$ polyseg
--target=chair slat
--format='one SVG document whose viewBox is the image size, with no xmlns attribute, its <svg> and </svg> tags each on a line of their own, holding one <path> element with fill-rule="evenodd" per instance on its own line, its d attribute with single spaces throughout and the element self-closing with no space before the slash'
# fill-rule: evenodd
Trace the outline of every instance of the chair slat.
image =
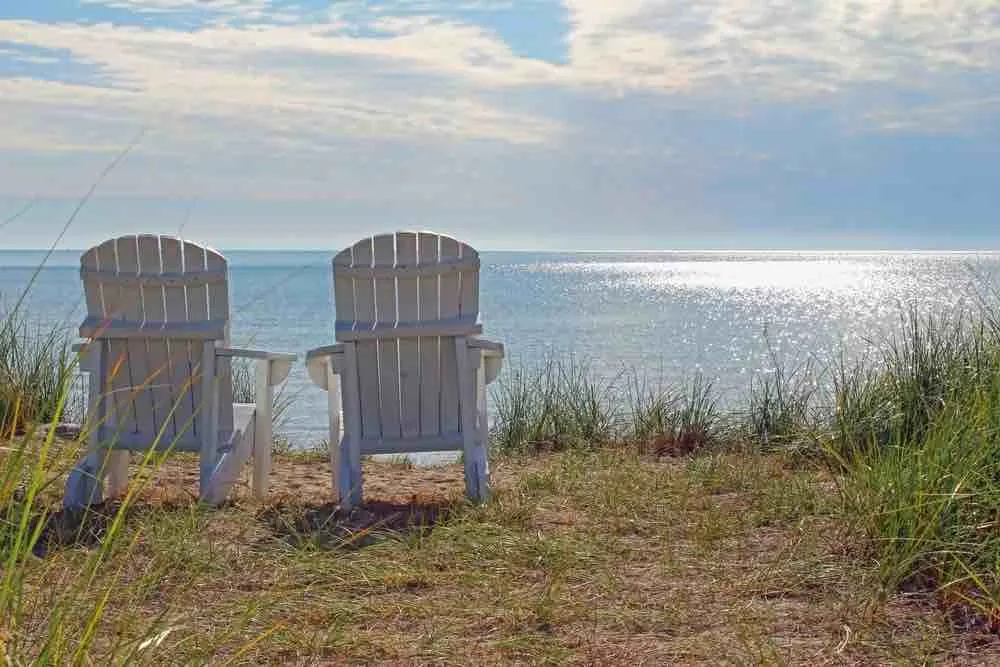
<svg viewBox="0 0 1000 667">
<path fill-rule="evenodd" d="M 106 271 L 81 267 L 81 276 L 83 280 L 94 279 L 104 283 L 112 283 L 121 286 L 137 286 L 154 285 L 162 287 L 169 286 L 181 286 L 214 284 L 227 281 L 227 276 L 225 272 L 213 271 L 207 271 L 184 273 L 167 273 L 158 275 L 142 274 L 142 275 L 132 272 L 122 272 Z"/>
<path fill-rule="evenodd" d="M 213 320 L 229 320 L 229 303 L 228 284 L 227 280 L 207 282 L 208 292 L 208 304 L 209 318 Z M 224 257 L 213 249 L 206 249 L 205 253 L 206 271 L 207 275 L 227 275 L 227 263 Z"/>
<path fill-rule="evenodd" d="M 457 338 L 453 336 L 440 338 L 441 376 L 440 382 L 441 422 L 441 432 L 445 434 L 459 431 L 461 426 L 460 415 L 460 401 L 461 387 L 458 372 L 459 368 L 455 346 Z"/>
<path fill-rule="evenodd" d="M 337 270 L 343 275 L 352 278 L 366 278 L 373 279 L 385 277 L 398 277 L 402 275 L 409 275 L 417 277 L 425 275 L 442 275 L 452 273 L 459 274 L 465 271 L 471 271 L 480 269 L 478 259 L 469 259 L 459 258 L 457 259 L 426 265 L 404 266 L 375 266 L 369 267 L 365 266 L 355 267 L 346 266 Z"/>
<path fill-rule="evenodd" d="M 460 430 L 460 389 L 457 358 L 455 348 L 455 337 L 441 337 L 441 377 L 440 381 L 441 403 L 441 433 L 452 433 Z M 456 272 L 440 276 L 440 315 L 442 319 L 456 317 L 460 315 L 460 276 Z M 441 242 L 441 261 L 450 261 L 460 258 L 461 249 L 459 243 L 452 238 L 442 237 Z"/>
<path fill-rule="evenodd" d="M 109 412 L 106 423 L 112 432 L 132 432 L 134 428 L 131 412 L 131 402 L 128 396 L 128 356 L 127 345 L 124 341 L 110 340 L 108 344 L 108 361 L 106 367 L 108 371 L 108 377 L 103 379 L 105 386 L 103 391 L 110 392 L 108 403 Z M 116 284 L 102 284 L 101 289 L 105 320 L 122 319 L 124 315 L 120 286 Z M 98 246 L 97 251 L 99 265 L 102 270 L 118 271 L 118 266 L 115 240 L 109 240 Z"/>
<path fill-rule="evenodd" d="M 207 289 L 205 285 L 185 287 L 187 302 L 187 315 L 188 321 L 203 321 L 209 319 Z M 187 241 L 183 241 L 183 252 L 185 271 L 206 271 L 205 256 L 205 250 L 201 245 Z"/>
<path fill-rule="evenodd" d="M 194 383 L 191 374 L 191 341 L 180 339 L 169 339 L 167 343 L 169 382 L 171 402 L 169 413 L 171 417 L 172 436 L 195 437 L 194 403 L 192 396 L 192 387 Z"/>
<path fill-rule="evenodd" d="M 334 301 L 336 321 L 356 323 L 354 287 L 354 279 L 349 275 L 345 274 L 345 270 L 350 269 L 353 263 L 353 250 L 349 248 L 337 254 L 333 261 L 334 285 Z"/>
<path fill-rule="evenodd" d="M 165 320 L 169 322 L 188 322 L 185 292 L 185 285 L 164 285 Z M 164 273 L 179 273 L 183 272 L 182 245 L 181 240 L 170 237 L 161 237 L 160 242 L 162 262 L 162 269 Z"/>
<path fill-rule="evenodd" d="M 377 341 L 378 353 L 381 437 L 395 439 L 400 438 L 399 365 L 397 339 L 385 338 Z M 376 319 L 378 323 L 396 324 L 397 319 L 396 281 L 392 275 L 375 278 Z M 373 239 L 374 260 L 372 265 L 380 267 L 395 267 L 395 236 L 390 234 L 378 236 Z"/>
<path fill-rule="evenodd" d="M 420 366 L 419 339 L 407 338 L 398 340 L 399 370 L 400 420 L 401 438 L 410 439 L 420 436 Z M 419 320 L 419 277 L 409 273 L 401 273 L 397 280 L 397 313 L 399 322 L 415 322 Z M 398 265 L 404 267 L 415 266 L 418 260 L 417 245 L 417 234 L 410 232 L 401 232 L 396 235 L 396 256 Z"/>
<path fill-rule="evenodd" d="M 461 316 L 475 319 L 479 313 L 479 260 L 478 253 L 469 247 L 465 245 L 461 246 L 462 259 L 467 261 L 476 268 L 462 270 L 460 277 L 460 293 L 459 312 Z"/>
<path fill-rule="evenodd" d="M 372 340 L 357 343 L 357 360 L 362 423 L 362 437 L 366 439 L 379 437 L 381 433 L 379 392 L 378 345 L 376 341 Z M 355 311 L 358 321 L 371 322 L 376 319 L 374 281 L 370 279 L 354 279 Z M 373 259 L 372 239 L 368 239 L 365 243 L 354 246 L 353 261 L 354 266 L 371 266 Z"/>
<path fill-rule="evenodd" d="M 147 339 L 145 342 L 150 388 L 147 392 L 154 428 L 154 433 L 158 432 L 169 412 L 170 402 L 168 356 L 166 339 Z M 144 275 L 157 275 L 162 273 L 159 237 L 151 235 L 143 235 L 138 238 L 138 257 L 140 272 Z M 142 301 L 145 320 L 153 322 L 162 322 L 166 320 L 164 301 L 164 286 L 144 281 L 142 285 Z"/>
<path fill-rule="evenodd" d="M 126 345 L 128 352 L 128 367 L 130 411 L 133 417 L 134 433 L 156 434 L 157 429 L 153 415 L 151 395 L 146 390 L 149 385 L 150 372 L 148 358 L 147 341 L 139 339 L 128 339 Z M 139 282 L 119 284 L 123 320 L 144 323 L 146 316 L 143 305 L 143 294 Z M 119 273 L 140 274 L 141 270 L 138 253 L 138 239 L 134 236 L 117 238 L 116 249 Z"/>
<path fill-rule="evenodd" d="M 440 353 L 438 336 L 426 336 L 418 339 L 420 359 L 420 387 L 419 391 L 420 419 L 420 433 L 425 436 L 434 436 L 440 434 Z M 418 279 L 418 317 L 422 320 L 435 319 L 439 318 L 439 279 L 437 275 L 421 275 Z M 421 266 L 437 263 L 439 258 L 439 236 L 435 234 L 422 233 L 418 235 L 418 261 Z"/>
<path fill-rule="evenodd" d="M 185 433 L 183 425 L 191 419 L 191 402 L 188 396 L 189 389 L 188 342 L 180 338 L 165 340 L 167 359 L 167 373 L 169 400 L 169 407 L 165 414 L 170 416 L 171 426 L 169 436 L 172 438 Z M 164 290 L 165 320 L 170 323 L 188 322 L 187 314 L 185 287 L 180 285 L 166 285 Z M 183 250 L 182 243 L 178 238 L 160 237 L 160 248 L 163 273 L 183 273 Z"/>
<path fill-rule="evenodd" d="M 101 291 L 101 281 L 95 272 L 99 271 L 98 252 L 96 248 L 92 248 L 83 254 L 81 258 L 81 270 L 84 276 L 83 281 L 88 316 L 103 318 L 104 312 Z M 91 271 L 91 275 L 86 274 Z"/>
<path fill-rule="evenodd" d="M 201 413 L 209 408 L 203 404 L 202 369 L 202 347 L 200 343 L 188 342 L 188 362 L 190 385 L 189 393 L 194 416 L 191 422 L 191 433 L 198 437 L 203 437 L 200 427 L 202 420 Z M 188 321 L 201 321 L 209 319 L 207 286 L 189 286 L 185 288 Z M 189 241 L 183 241 L 183 252 L 185 271 L 206 271 L 204 247 Z"/>
<path fill-rule="evenodd" d="M 110 392 L 111 398 L 108 406 L 114 408 L 107 422 L 113 433 L 136 433 L 133 404 L 131 397 L 132 380 L 131 382 L 127 340 L 120 339 L 109 339 L 108 344 L 109 361 L 107 366 L 108 372 L 105 391 Z"/>
<path fill-rule="evenodd" d="M 208 283 L 208 303 L 209 317 L 215 321 L 228 321 L 230 304 L 229 300 L 228 281 L 216 281 Z M 228 358 L 221 358 L 216 361 L 215 370 L 219 395 L 219 406 L 233 405 L 232 371 L 232 360 Z M 214 249 L 206 249 L 205 253 L 207 273 L 227 275 L 228 271 L 226 259 Z M 219 411 L 217 429 L 224 431 L 230 431 L 233 427 L 233 411 L 224 408 Z M 227 325 L 224 341 L 227 346 L 230 342 Z"/>
<path fill-rule="evenodd" d="M 103 316 L 107 319 L 117 319 L 121 317 L 120 306 L 121 301 L 120 294 L 120 288 L 118 284 L 105 284 L 101 283 L 101 292 L 103 307 Z M 99 268 L 103 271 L 110 271 L 117 272 L 117 263 L 115 245 L 113 240 L 104 243 L 97 247 L 96 251 Z"/>
</svg>

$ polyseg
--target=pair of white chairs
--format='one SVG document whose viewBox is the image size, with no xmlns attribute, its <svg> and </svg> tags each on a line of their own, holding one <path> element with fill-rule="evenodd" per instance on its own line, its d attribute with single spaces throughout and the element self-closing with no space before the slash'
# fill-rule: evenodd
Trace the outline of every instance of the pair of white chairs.
<svg viewBox="0 0 1000 667">
<path fill-rule="evenodd" d="M 188 240 L 156 235 L 128 235 L 106 241 L 81 255 L 81 272 L 88 314 L 79 331 L 87 341 L 75 347 L 89 380 L 85 426 L 88 452 L 67 477 L 64 507 L 76 509 L 102 501 L 106 478 L 109 496 L 121 493 L 128 482 L 128 452 L 149 450 L 198 452 L 200 456 L 200 499 L 214 505 L 226 499 L 246 461 L 253 459 L 252 489 L 255 497 L 266 495 L 271 465 L 273 388 L 285 380 L 297 355 L 229 347 L 228 262 L 219 252 Z M 488 496 L 486 386 L 497 377 L 504 355 L 503 345 L 479 337 L 479 256 L 472 247 L 433 232 L 400 232 L 369 237 L 338 253 L 333 260 L 336 344 L 309 351 L 305 359 L 311 380 L 328 392 L 332 486 L 336 500 L 347 509 L 363 501 L 361 456 L 439 451 L 463 451 L 467 496 L 479 502 Z M 255 404 L 233 403 L 232 360 L 238 358 L 255 361 Z"/>
</svg>

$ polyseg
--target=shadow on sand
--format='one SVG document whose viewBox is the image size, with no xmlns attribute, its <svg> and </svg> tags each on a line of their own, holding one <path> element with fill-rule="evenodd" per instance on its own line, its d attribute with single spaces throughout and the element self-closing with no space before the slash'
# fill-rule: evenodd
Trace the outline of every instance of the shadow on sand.
<svg viewBox="0 0 1000 667">
<path fill-rule="evenodd" d="M 75 510 L 59 509 L 48 513 L 40 530 L 39 537 L 32 550 L 35 556 L 41 558 L 61 549 L 77 547 L 90 548 L 96 547 L 103 541 L 116 517 L 121 510 L 121 501 L 113 500 L 93 505 L 86 509 Z M 155 507 L 138 504 L 127 507 L 122 518 L 124 525 L 140 522 L 155 509 L 157 512 L 168 511 L 190 511 L 190 505 L 182 502 L 159 503 Z M 33 522 L 36 528 L 38 519 Z"/>
<path fill-rule="evenodd" d="M 297 547 L 313 546 L 324 549 L 356 549 L 368 546 L 386 538 L 415 534 L 427 534 L 436 525 L 464 505 L 461 501 L 440 498 L 422 499 L 415 497 L 408 502 L 370 500 L 348 512 L 333 503 L 313 504 L 289 500 L 282 500 L 262 507 L 255 512 L 255 517 L 267 535 L 264 539 L 278 539 Z M 86 510 L 56 510 L 45 516 L 32 554 L 41 559 L 64 548 L 95 548 L 102 542 L 121 508 L 121 502 L 112 500 L 92 506 Z M 190 512 L 195 501 L 173 500 L 150 505 L 139 503 L 126 508 L 123 521 L 126 526 L 141 522 L 155 512 Z M 38 519 L 33 522 L 36 528 Z"/>
<path fill-rule="evenodd" d="M 258 518 L 274 536 L 296 546 L 312 545 L 326 549 L 356 549 L 371 545 L 387 537 L 411 534 L 425 534 L 463 505 L 459 501 L 421 500 L 415 499 L 409 502 L 368 501 L 348 512 L 333 503 L 318 505 L 284 503 L 270 506 L 258 513 Z"/>
</svg>

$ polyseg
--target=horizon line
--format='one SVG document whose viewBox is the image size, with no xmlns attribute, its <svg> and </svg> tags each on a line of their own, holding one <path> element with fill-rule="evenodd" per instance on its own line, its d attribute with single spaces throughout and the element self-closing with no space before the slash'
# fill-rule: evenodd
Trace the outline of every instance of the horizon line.
<svg viewBox="0 0 1000 667">
<path fill-rule="evenodd" d="M 491 248 L 478 248 L 479 252 L 578 254 L 688 254 L 776 254 L 785 253 L 808 254 L 991 254 L 1000 253 L 1000 247 L 979 249 L 972 248 L 960 249 L 877 248 L 863 249 L 859 248 L 847 249 L 825 248 L 800 249 L 792 248 L 750 249 L 745 248 L 657 249 L 625 249 L 609 250 L 587 249 Z M 313 253 L 336 252 L 344 248 L 321 249 L 298 247 L 275 248 L 207 246 L 231 252 L 258 252 L 262 253 L 303 252 Z M 66 248 L 0 247 L 0 252 L 84 252 L 88 248 Z"/>
</svg>

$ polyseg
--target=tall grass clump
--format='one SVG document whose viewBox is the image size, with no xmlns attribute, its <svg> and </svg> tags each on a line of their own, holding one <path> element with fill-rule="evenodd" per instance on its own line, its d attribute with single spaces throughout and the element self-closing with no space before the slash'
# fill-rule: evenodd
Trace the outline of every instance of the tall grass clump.
<svg viewBox="0 0 1000 667">
<path fill-rule="evenodd" d="M 72 357 L 66 335 L 60 327 L 31 326 L 16 310 L 0 313 L 0 432 L 22 431 L 27 423 L 45 423 L 54 416 L 64 387 L 71 374 Z"/>
<path fill-rule="evenodd" d="M 814 364 L 808 361 L 789 370 L 774 350 L 769 348 L 773 370 L 754 376 L 751 380 L 743 412 L 737 416 L 744 444 L 757 451 L 790 451 L 811 448 L 815 442 L 818 413 L 819 386 L 818 377 Z"/>
<path fill-rule="evenodd" d="M 722 415 L 718 407 L 718 400 L 712 383 L 698 373 L 688 387 L 649 388 L 637 376 L 632 378 L 627 395 L 629 407 L 629 430 L 626 436 L 631 440 L 653 446 L 658 453 L 687 454 L 716 444 L 722 431 Z"/>
<path fill-rule="evenodd" d="M 898 413 L 885 373 L 863 361 L 851 364 L 842 358 L 836 362 L 832 375 L 832 407 L 828 445 L 835 448 L 839 456 L 853 456 L 853 452 L 863 452 L 875 448 L 887 446 L 891 438 Z"/>
<path fill-rule="evenodd" d="M 107 643 L 98 631 L 109 609 L 138 591 L 121 581 L 116 563 L 137 545 L 126 525 L 125 519 L 159 458 L 151 448 L 140 464 L 139 480 L 130 485 L 124 497 L 115 503 L 74 512 L 53 509 L 61 491 L 66 472 L 83 455 L 81 443 L 57 438 L 55 426 L 60 422 L 71 394 L 77 360 L 60 329 L 31 328 L 13 311 L 0 320 L 0 405 L 3 427 L 0 431 L 0 659 L 6 664 L 109 664 L 134 659 L 161 619 L 136 623 L 129 631 L 129 640 Z M 94 547 L 84 552 L 70 552 L 52 562 L 37 556 L 79 544 Z M 58 566 L 59 561 L 69 558 L 75 563 L 67 568 Z"/>
<path fill-rule="evenodd" d="M 978 611 L 993 624 L 1000 621 L 1000 434 L 1000 379 L 995 377 L 982 386 L 970 388 L 945 405 L 920 438 L 908 440 L 898 434 L 885 446 L 871 450 L 849 468 L 844 490 L 851 514 L 871 539 L 873 555 L 885 584 L 892 590 L 908 585 L 937 592 L 950 602 L 961 602 Z"/>
<path fill-rule="evenodd" d="M 910 313 L 899 335 L 887 343 L 875 369 L 840 371 L 835 391 L 837 408 L 831 454 L 844 472 L 841 483 L 848 515 L 869 538 L 873 558 L 887 588 L 913 587 L 937 593 L 949 606 L 977 612 L 979 620 L 1000 628 L 1000 380 L 1000 339 L 987 320 L 964 317 L 949 320 Z"/>
<path fill-rule="evenodd" d="M 900 331 L 881 346 L 875 364 L 840 365 L 834 375 L 834 400 L 833 429 L 840 455 L 895 443 L 921 441 L 945 409 L 962 400 L 972 388 L 981 388 L 990 382 L 996 370 L 996 354 L 1000 339 L 984 318 L 977 318 L 965 313 L 957 313 L 948 318 L 919 314 L 912 309 L 902 317 Z"/>
<path fill-rule="evenodd" d="M 534 369 L 513 369 L 498 383 L 493 395 L 497 418 L 490 438 L 495 449 L 509 452 L 544 449 L 562 449 L 574 446 L 598 446 L 618 439 L 621 413 L 615 402 L 615 382 L 598 379 L 586 364 L 572 360 L 565 362 L 549 360 Z"/>
<path fill-rule="evenodd" d="M 491 433 L 491 446 L 502 452 L 522 452 L 629 444 L 654 447 L 658 452 L 676 454 L 689 453 L 715 443 L 723 430 L 723 417 L 713 384 L 698 374 L 688 385 L 651 387 L 635 374 L 621 373 L 610 379 L 599 377 L 586 364 L 571 359 L 567 362 L 550 360 L 534 368 L 515 368 L 502 377 L 493 390 L 494 409 L 496 417 Z"/>
<path fill-rule="evenodd" d="M 142 529 L 129 527 L 126 520 L 164 455 L 151 448 L 146 451 L 122 499 L 75 511 L 54 509 L 67 469 L 81 457 L 82 446 L 57 439 L 54 427 L 64 409 L 70 386 L 68 381 L 61 386 L 48 431 L 42 434 L 35 423 L 28 423 L 22 433 L 0 437 L 0 659 L 11 665 L 129 664 L 141 656 L 155 661 L 156 638 L 162 634 L 167 611 L 152 618 L 130 618 L 126 626 L 107 627 L 106 619 L 111 611 L 125 608 L 158 588 L 163 572 L 171 571 L 172 553 L 152 554 L 148 560 L 153 571 L 161 571 L 161 577 L 147 578 L 123 571 L 138 545 Z"/>
</svg>

